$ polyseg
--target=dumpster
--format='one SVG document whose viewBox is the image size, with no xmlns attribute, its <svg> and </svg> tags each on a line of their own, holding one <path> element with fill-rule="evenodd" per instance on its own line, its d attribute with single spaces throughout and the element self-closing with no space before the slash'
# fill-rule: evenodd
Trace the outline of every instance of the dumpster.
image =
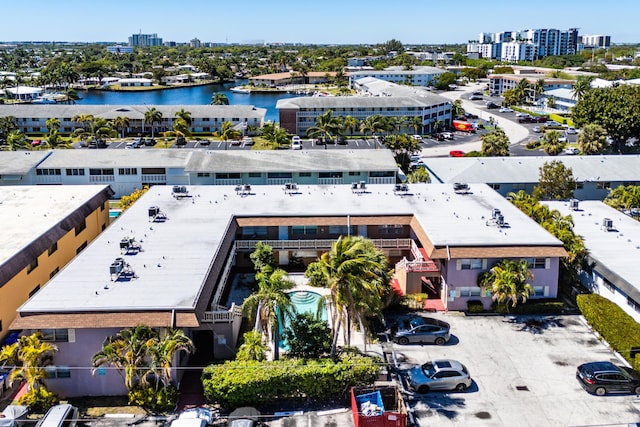
<svg viewBox="0 0 640 427">
<path fill-rule="evenodd" d="M 384 382 L 385 383 L 377 383 L 372 386 L 354 387 L 351 390 L 351 404 L 355 427 L 406 427 L 407 423 L 407 409 L 403 398 L 397 385 L 396 384 Z"/>
</svg>

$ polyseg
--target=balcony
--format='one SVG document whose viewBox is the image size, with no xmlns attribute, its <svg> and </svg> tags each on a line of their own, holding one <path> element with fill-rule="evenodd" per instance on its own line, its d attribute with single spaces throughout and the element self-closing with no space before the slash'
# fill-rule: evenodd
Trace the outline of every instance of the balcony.
<svg viewBox="0 0 640 427">
<path fill-rule="evenodd" d="M 254 250 L 257 243 L 261 241 L 276 250 L 323 250 L 330 249 L 332 245 L 337 239 L 308 239 L 306 240 L 238 240 L 235 242 L 237 250 L 241 251 Z M 372 239 L 375 246 L 381 249 L 410 249 L 411 245 L 412 239 Z"/>
<path fill-rule="evenodd" d="M 142 182 L 146 183 L 157 184 L 165 184 L 166 182 L 166 175 L 164 174 L 143 174 L 142 177 Z"/>
<path fill-rule="evenodd" d="M 230 323 L 234 321 L 238 317 L 242 318 L 242 311 L 241 307 L 234 304 L 231 308 L 221 307 L 215 307 L 215 310 L 209 311 L 204 312 L 201 321 L 203 323 Z"/>
<path fill-rule="evenodd" d="M 89 183 L 107 183 L 114 182 L 116 178 L 112 175 L 93 175 L 89 176 Z"/>
</svg>

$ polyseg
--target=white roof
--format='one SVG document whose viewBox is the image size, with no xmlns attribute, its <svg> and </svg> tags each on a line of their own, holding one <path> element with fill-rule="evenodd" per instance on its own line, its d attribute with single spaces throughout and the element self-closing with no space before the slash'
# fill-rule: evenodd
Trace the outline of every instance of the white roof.
<svg viewBox="0 0 640 427">
<path fill-rule="evenodd" d="M 555 160 L 560 161 L 567 167 L 571 168 L 575 180 L 579 182 L 591 181 L 596 182 L 628 182 L 637 181 L 640 168 L 640 155 L 595 155 L 593 156 L 559 156 L 555 157 L 543 156 L 487 157 L 433 158 L 424 159 L 431 176 L 435 178 L 436 182 L 452 183 L 456 182 L 475 183 L 537 183 L 539 179 L 539 168 L 546 162 Z"/>
<path fill-rule="evenodd" d="M 570 215 L 573 219 L 575 232 L 582 237 L 591 258 L 596 261 L 596 268 L 603 267 L 612 272 L 626 282 L 640 291 L 640 232 L 640 223 L 632 218 L 617 210 L 610 207 L 599 201 L 579 201 L 579 211 L 572 211 L 568 202 L 543 202 L 550 207 L 559 211 L 564 215 Z M 602 226 L 604 217 L 613 220 L 613 231 L 606 231 Z"/>
<path fill-rule="evenodd" d="M 248 196 L 237 195 L 233 186 L 187 186 L 191 198 L 173 199 L 170 186 L 155 186 L 99 236 L 72 262 L 55 276 L 47 285 L 21 307 L 20 312 L 148 310 L 191 309 L 195 306 L 212 262 L 218 255 L 219 247 L 233 216 L 297 216 L 414 215 L 433 243 L 438 246 L 497 246 L 524 245 L 559 247 L 561 243 L 497 193 L 485 185 L 473 185 L 469 195 L 455 194 L 451 185 L 417 184 L 409 186 L 410 196 L 394 195 L 394 185 L 368 185 L 366 194 L 353 194 L 350 185 L 300 186 L 298 194 L 286 194 L 281 186 L 256 186 Z M 112 282 L 108 268 L 117 257 L 124 257 L 138 277 L 130 281 Z M 118 244 L 125 237 L 136 238 L 144 250 L 134 255 L 122 255 Z M 487 225 L 493 207 L 501 210 L 509 227 L 503 228 Z M 155 205 L 169 217 L 165 223 L 149 222 L 148 208 Z"/>
<path fill-rule="evenodd" d="M 105 189 L 105 185 L 88 185 L 84 186 L 0 186 L 0 223 L 2 223 L 2 236 L 0 248 L 0 267 L 12 257 L 66 218 L 90 199 Z"/>
</svg>

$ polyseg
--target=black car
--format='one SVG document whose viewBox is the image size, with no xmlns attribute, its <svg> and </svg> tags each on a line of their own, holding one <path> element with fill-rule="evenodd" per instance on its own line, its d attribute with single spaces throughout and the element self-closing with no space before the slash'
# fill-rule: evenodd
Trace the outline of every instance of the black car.
<svg viewBox="0 0 640 427">
<path fill-rule="evenodd" d="M 584 363 L 577 368 L 576 377 L 580 384 L 587 392 L 602 396 L 611 393 L 633 393 L 640 396 L 640 374 L 632 369 L 625 367 L 616 365 L 607 361 Z"/>
<path fill-rule="evenodd" d="M 464 114 L 464 117 L 474 120 L 474 119 L 478 119 L 479 117 L 478 115 L 470 113 L 469 114 L 468 112 Z"/>
<path fill-rule="evenodd" d="M 486 104 L 486 107 L 489 109 L 499 109 L 500 107 L 500 106 L 492 102 L 490 102 Z"/>
<path fill-rule="evenodd" d="M 524 117 L 520 117 L 518 120 L 519 123 L 537 123 L 536 119 L 532 117 L 528 116 L 522 116 Z"/>
</svg>

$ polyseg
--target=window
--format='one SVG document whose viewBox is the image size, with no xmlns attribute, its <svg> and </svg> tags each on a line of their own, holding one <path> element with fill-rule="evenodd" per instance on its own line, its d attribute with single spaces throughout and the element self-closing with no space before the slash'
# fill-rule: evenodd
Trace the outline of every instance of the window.
<svg viewBox="0 0 640 427">
<path fill-rule="evenodd" d="M 58 250 L 58 246 L 56 241 L 52 246 L 48 248 L 48 256 L 50 256 Z"/>
<path fill-rule="evenodd" d="M 269 172 L 271 173 L 267 173 L 267 178 L 270 179 L 282 179 L 280 178 L 291 179 L 292 177 L 292 173 L 288 172 Z"/>
<path fill-rule="evenodd" d="M 249 178 L 260 178 L 262 177 L 262 173 L 256 172 L 251 172 L 248 174 Z"/>
<path fill-rule="evenodd" d="M 197 175 L 197 177 L 201 177 L 199 178 L 206 177 L 210 177 L 210 173 L 206 172 L 198 172 Z"/>
<path fill-rule="evenodd" d="M 361 174 L 361 172 L 349 172 L 349 174 L 348 172 L 349 176 L 360 176 Z"/>
<path fill-rule="evenodd" d="M 598 182 L 596 187 L 598 188 L 596 189 L 610 189 L 611 185 L 611 183 L 609 182 Z"/>
<path fill-rule="evenodd" d="M 87 247 L 87 241 L 83 242 L 76 250 L 76 254 L 78 254 Z"/>
<path fill-rule="evenodd" d="M 488 184 L 490 188 L 491 188 L 497 191 L 498 190 L 500 189 L 500 184 Z"/>
<path fill-rule="evenodd" d="M 137 168 L 119 168 L 119 175 L 137 175 Z"/>
<path fill-rule="evenodd" d="M 312 176 L 311 172 L 300 172 L 299 175 L 299 177 L 310 177 Z"/>
<path fill-rule="evenodd" d="M 250 226 L 246 227 L 242 227 L 242 235 L 245 236 L 250 236 L 254 237 L 263 236 L 267 236 L 268 234 L 268 228 L 265 226 Z"/>
<path fill-rule="evenodd" d="M 319 174 L 319 178 L 341 178 L 343 177 L 343 173 L 341 172 L 320 172 Z"/>
<path fill-rule="evenodd" d="M 584 187 L 584 182 L 576 182 L 576 189 L 583 189 Z"/>
<path fill-rule="evenodd" d="M 59 267 L 56 267 L 50 274 L 49 278 L 51 279 L 52 278 L 59 272 Z"/>
<path fill-rule="evenodd" d="M 29 297 L 30 298 L 38 292 L 40 288 L 40 285 L 37 285 L 35 288 L 30 291 L 28 295 Z"/>
<path fill-rule="evenodd" d="M 106 202 L 102 204 L 100 208 L 100 211 L 104 211 L 107 203 Z"/>
<path fill-rule="evenodd" d="M 329 226 L 329 233 L 333 235 L 353 235 L 355 230 L 355 226 L 337 225 L 333 225 Z"/>
<path fill-rule="evenodd" d="M 292 235 L 313 235 L 317 234 L 317 226 L 292 226 L 291 229 Z"/>
<path fill-rule="evenodd" d="M 378 233 L 382 235 L 386 235 L 385 234 L 389 235 L 402 234 L 403 232 L 403 227 L 404 226 L 395 224 L 396 225 L 378 225 Z"/>
<path fill-rule="evenodd" d="M 634 300 L 630 297 L 627 297 L 627 304 L 637 312 L 639 312 L 640 310 L 640 305 Z"/>
<path fill-rule="evenodd" d="M 43 169 L 37 169 L 36 171 L 36 175 L 41 176 L 50 176 L 61 175 L 61 169 L 47 168 Z"/>
<path fill-rule="evenodd" d="M 479 287 L 462 287 L 458 289 L 461 297 L 480 297 L 481 295 L 481 288 Z"/>
<path fill-rule="evenodd" d="M 481 259 L 460 259 L 460 270 L 478 270 L 483 268 L 483 260 Z"/>
<path fill-rule="evenodd" d="M 114 169 L 112 168 L 107 168 L 103 169 L 91 168 L 93 169 L 89 169 L 89 174 L 92 176 L 96 176 L 109 175 L 113 176 L 114 174 Z"/>
<path fill-rule="evenodd" d="M 241 174 L 239 173 L 216 173 L 215 176 L 216 179 L 239 179 L 241 178 Z"/>
<path fill-rule="evenodd" d="M 526 258 L 529 270 L 530 269 L 545 269 L 546 267 L 546 258 Z"/>
<path fill-rule="evenodd" d="M 393 177 L 395 176 L 395 172 L 393 171 L 372 171 L 369 173 L 370 177 L 378 177 L 382 178 L 387 177 Z"/>
<path fill-rule="evenodd" d="M 615 293 L 616 289 L 616 287 L 608 280 L 604 278 L 603 279 L 603 283 L 604 287 L 612 293 Z"/>
<path fill-rule="evenodd" d="M 85 169 L 73 168 L 67 168 L 66 171 L 66 175 L 69 176 L 84 176 L 85 174 Z"/>
<path fill-rule="evenodd" d="M 38 260 L 36 257 L 27 267 L 27 274 L 29 274 L 38 267 Z"/>
<path fill-rule="evenodd" d="M 75 236 L 78 236 L 85 228 L 86 230 L 86 220 L 84 219 L 83 218 L 82 222 L 75 226 Z"/>
<path fill-rule="evenodd" d="M 162 175 L 166 174 L 166 169 L 164 168 L 142 168 L 140 172 L 144 175 L 158 175 L 156 174 Z"/>
<path fill-rule="evenodd" d="M 66 366 L 48 366 L 44 368 L 46 377 L 50 379 L 71 378 L 71 371 L 70 367 Z"/>
<path fill-rule="evenodd" d="M 45 329 L 41 330 L 43 338 L 42 337 L 43 341 L 52 342 L 69 342 L 69 329 Z"/>
</svg>

